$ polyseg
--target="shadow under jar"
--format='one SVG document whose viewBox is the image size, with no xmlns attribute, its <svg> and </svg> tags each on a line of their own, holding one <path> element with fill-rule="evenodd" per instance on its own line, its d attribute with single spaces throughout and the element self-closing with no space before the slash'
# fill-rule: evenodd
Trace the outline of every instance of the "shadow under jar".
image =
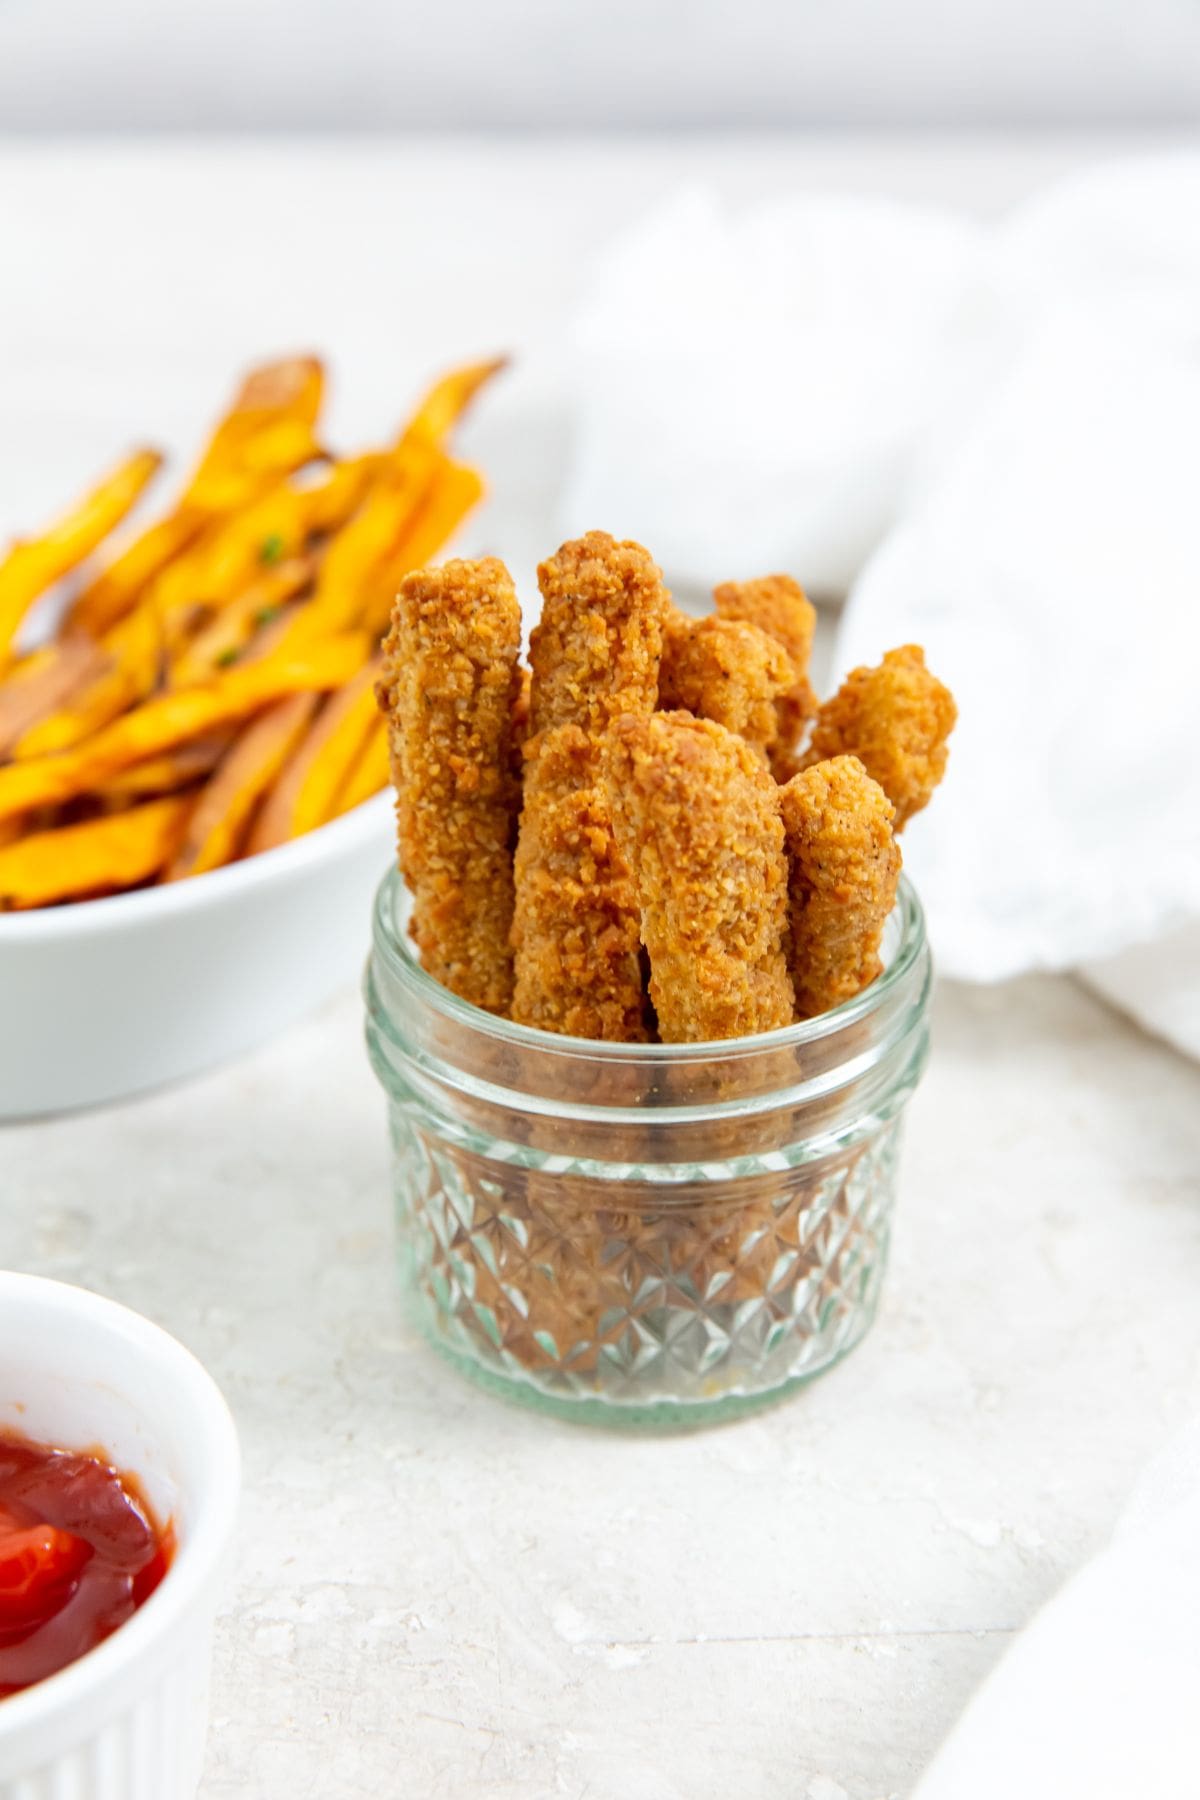
<svg viewBox="0 0 1200 1800">
<path fill-rule="evenodd" d="M 493 1017 L 458 999 L 422 970 L 407 932 L 409 896 L 394 871 L 378 891 L 366 988 L 370 1058 L 389 1098 L 403 1282 L 424 1333 L 465 1372 L 507 1395 L 568 1416 L 610 1423 L 690 1424 L 730 1416 L 776 1397 L 832 1365 L 861 1340 L 875 1313 L 887 1258 L 902 1113 L 926 1063 L 930 962 L 920 904 L 904 880 L 884 936 L 884 975 L 853 1000 L 818 1018 L 755 1037 L 698 1045 L 624 1045 L 560 1037 Z"/>
</svg>

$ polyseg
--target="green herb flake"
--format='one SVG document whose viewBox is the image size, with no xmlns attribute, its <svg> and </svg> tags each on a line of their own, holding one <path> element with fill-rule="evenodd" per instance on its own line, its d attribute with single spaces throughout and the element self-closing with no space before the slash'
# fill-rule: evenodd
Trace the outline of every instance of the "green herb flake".
<svg viewBox="0 0 1200 1800">
<path fill-rule="evenodd" d="M 285 548 L 283 537 L 278 533 L 271 533 L 262 543 L 259 554 L 261 562 L 267 565 L 276 564 L 282 560 Z"/>
<path fill-rule="evenodd" d="M 231 666 L 237 662 L 239 654 L 238 647 L 229 647 L 216 658 L 216 666 L 223 669 Z"/>
</svg>

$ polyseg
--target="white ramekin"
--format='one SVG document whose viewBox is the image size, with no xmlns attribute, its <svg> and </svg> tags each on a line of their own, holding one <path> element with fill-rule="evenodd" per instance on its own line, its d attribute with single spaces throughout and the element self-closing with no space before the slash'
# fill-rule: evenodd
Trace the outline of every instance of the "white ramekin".
<svg viewBox="0 0 1200 1800">
<path fill-rule="evenodd" d="M 234 1424 L 218 1388 L 192 1355 L 157 1326 L 111 1301 L 77 1288 L 29 1276 L 0 1272 L 0 1428 L 66 1449 L 101 1451 L 120 1469 L 137 1476 L 159 1523 L 173 1522 L 179 1544 L 171 1567 L 156 1593 L 110 1639 L 50 1679 L 0 1702 L 0 1800 L 194 1800 L 203 1762 L 213 1624 L 236 1521 L 240 1461 Z"/>
<path fill-rule="evenodd" d="M 392 798 L 383 792 L 342 817 L 280 847 L 190 879 L 112 897 L 38 911 L 0 914 L 0 1121 L 107 1101 L 181 1078 L 248 1050 L 356 981 L 368 953 L 372 896 L 395 851 Z"/>
</svg>

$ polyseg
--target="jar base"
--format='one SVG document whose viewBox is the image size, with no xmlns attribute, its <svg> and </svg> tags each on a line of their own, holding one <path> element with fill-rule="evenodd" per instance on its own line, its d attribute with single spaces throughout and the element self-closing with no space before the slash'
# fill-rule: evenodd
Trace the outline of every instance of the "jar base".
<svg viewBox="0 0 1200 1800">
<path fill-rule="evenodd" d="M 769 1409 L 791 1398 L 836 1367 L 858 1347 L 874 1322 L 878 1307 L 878 1290 L 858 1311 L 852 1332 L 846 1333 L 827 1358 L 769 1386 L 757 1389 L 739 1389 L 734 1385 L 709 1399 L 664 1399 L 642 1402 L 628 1399 L 559 1395 L 547 1391 L 530 1378 L 504 1375 L 448 1343 L 438 1329 L 436 1314 L 411 1287 L 406 1296 L 406 1310 L 425 1343 L 444 1361 L 475 1386 L 493 1396 L 548 1418 L 619 1433 L 651 1431 L 667 1435 L 678 1435 L 726 1423 Z"/>
</svg>

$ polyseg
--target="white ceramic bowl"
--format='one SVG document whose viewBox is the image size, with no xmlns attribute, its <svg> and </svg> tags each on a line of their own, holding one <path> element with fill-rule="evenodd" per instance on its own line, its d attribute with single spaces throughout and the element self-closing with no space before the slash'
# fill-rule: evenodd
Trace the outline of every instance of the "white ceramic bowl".
<svg viewBox="0 0 1200 1800">
<path fill-rule="evenodd" d="M 0 915 L 0 1119 L 11 1119 L 109 1100 L 188 1075 L 251 1048 L 357 979 L 369 949 L 373 893 L 395 850 L 391 795 L 383 792 L 339 819 L 280 848 L 179 883 L 43 911 Z"/>
<path fill-rule="evenodd" d="M 104 1643 L 51 1678 L 0 1702 L 0 1800 L 192 1800 L 199 1782 L 204 1748 L 213 1621 L 236 1522 L 240 1459 L 234 1425 L 219 1390 L 192 1355 L 159 1328 L 119 1305 L 83 1290 L 29 1276 L 0 1272 L 0 1428 L 65 1449 L 102 1450 L 120 1470 L 136 1475 L 159 1523 L 174 1522 L 178 1547 L 168 1574 L 148 1601 Z"/>
</svg>

